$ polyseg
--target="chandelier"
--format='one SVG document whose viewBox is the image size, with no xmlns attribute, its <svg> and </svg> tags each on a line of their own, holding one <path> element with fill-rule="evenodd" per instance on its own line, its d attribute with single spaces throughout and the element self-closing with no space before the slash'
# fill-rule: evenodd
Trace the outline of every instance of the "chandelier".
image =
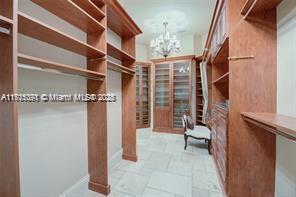
<svg viewBox="0 0 296 197">
<path fill-rule="evenodd" d="M 176 35 L 171 36 L 167 29 L 168 23 L 169 22 L 164 22 L 163 24 L 165 28 L 165 32 L 157 38 L 152 40 L 151 43 L 151 47 L 153 51 L 155 54 L 164 56 L 165 58 L 167 57 L 173 52 L 179 53 L 180 51 L 180 46 L 181 48 L 180 42 L 177 38 Z"/>
</svg>

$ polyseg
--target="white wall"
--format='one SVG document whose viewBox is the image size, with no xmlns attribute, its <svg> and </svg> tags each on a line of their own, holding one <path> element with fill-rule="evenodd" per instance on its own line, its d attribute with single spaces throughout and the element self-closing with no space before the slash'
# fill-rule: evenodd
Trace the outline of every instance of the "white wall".
<svg viewBox="0 0 296 197">
<path fill-rule="evenodd" d="M 296 56 L 295 58 L 296 50 L 296 0 L 284 0 L 278 8 L 277 21 L 278 19 L 277 56 L 277 112 L 280 114 L 296 117 L 296 76 L 295 78 L 296 70 Z M 277 136 L 277 144 L 276 178 L 276 196 L 281 197 L 296 197 L 296 144 L 282 137 Z"/>
<path fill-rule="evenodd" d="M 121 144 L 122 138 L 122 122 L 121 103 L 122 99 L 121 92 L 121 73 L 115 72 L 111 70 L 108 70 L 107 81 L 107 92 L 115 95 L 117 99 L 116 102 L 108 103 L 107 104 L 107 120 L 108 142 L 108 151 L 109 165 L 109 169 L 112 169 L 122 157 L 122 142 Z"/>
<path fill-rule="evenodd" d="M 87 112 L 85 103 L 34 103 L 30 104 L 20 104 L 19 117 L 19 138 L 20 160 L 20 172 L 21 192 L 22 196 L 56 196 L 87 175 Z M 44 72 L 19 69 L 19 93 L 86 93 L 86 80 L 78 77 L 63 76 Z M 19 51 L 23 53 L 79 67 L 85 67 L 86 63 L 86 58 L 81 56 L 39 41 L 34 40 L 25 36 L 19 36 Z M 62 31 L 67 33 L 80 40 L 85 41 L 87 36 L 81 31 L 41 8 L 28 0 L 20 0 L 19 3 L 20 10 Z"/>
<path fill-rule="evenodd" d="M 136 46 L 136 60 L 142 62 L 146 62 L 150 60 L 148 53 L 148 46 L 144 44 L 137 43 Z"/>
<path fill-rule="evenodd" d="M 121 97 L 121 73 L 116 72 L 108 69 L 107 78 L 107 93 L 113 93 L 117 97 L 117 101 L 113 103 L 107 103 L 107 123 L 108 143 L 108 155 L 109 171 L 119 162 L 122 157 L 122 128 Z M 107 40 L 115 46 L 121 49 L 121 38 L 115 33 L 112 30 L 108 29 L 108 33 Z M 107 58 L 117 63 L 121 63 L 120 61 L 110 57 Z"/>
</svg>

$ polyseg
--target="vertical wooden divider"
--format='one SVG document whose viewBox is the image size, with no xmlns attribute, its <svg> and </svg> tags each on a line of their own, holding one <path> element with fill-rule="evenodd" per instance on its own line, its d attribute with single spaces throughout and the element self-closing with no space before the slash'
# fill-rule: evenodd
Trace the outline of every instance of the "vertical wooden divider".
<svg viewBox="0 0 296 197">
<path fill-rule="evenodd" d="M 90 179 L 89 180 L 89 189 L 106 195 L 110 194 L 110 186 L 108 183 L 108 172 L 107 129 L 107 103 L 101 102 L 92 102 L 87 104 L 88 126 L 88 166 Z M 107 36 L 107 30 L 105 30 L 101 33 L 88 33 L 87 38 L 87 43 L 101 50 L 106 53 L 107 51 L 107 46 L 106 42 Z M 87 80 L 87 90 L 88 94 L 103 94 L 107 93 L 107 81 L 106 77 L 103 81 Z M 107 75 L 107 63 L 106 58 L 98 59 L 88 58 L 87 63 L 87 68 L 90 70 L 97 71 Z M 107 26 L 106 16 L 101 22 L 105 27 Z M 102 10 L 106 13 L 106 5 L 102 6 Z"/>
<path fill-rule="evenodd" d="M 122 139 L 123 153 L 122 158 L 126 160 L 137 161 L 136 144 L 136 87 L 136 75 L 131 76 L 127 74 L 122 73 Z M 135 47 L 135 36 L 131 36 L 133 37 L 128 37 L 122 38 L 122 49 L 129 54 L 133 56 L 137 55 L 136 54 Z M 122 64 L 127 67 L 131 68 L 135 67 L 135 61 L 123 61 Z"/>
<path fill-rule="evenodd" d="M 19 156 L 18 133 L 18 104 L 13 102 L 0 102 L 0 197 L 20 197 L 19 165 Z M 17 57 L 17 8 L 18 4 L 16 0 L 5 1 L 1 0 L 0 3 L 1 8 L 0 13 L 9 18 L 13 20 L 13 24 L 10 24 L 12 31 L 11 35 L 0 33 L 0 94 L 14 94 L 18 92 Z"/>
</svg>

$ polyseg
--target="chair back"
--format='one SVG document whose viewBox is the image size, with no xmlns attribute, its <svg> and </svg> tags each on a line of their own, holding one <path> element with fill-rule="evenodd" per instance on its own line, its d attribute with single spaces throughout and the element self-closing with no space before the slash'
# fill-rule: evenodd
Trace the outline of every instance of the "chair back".
<svg viewBox="0 0 296 197">
<path fill-rule="evenodd" d="M 182 125 L 185 133 L 186 131 L 186 115 L 183 115 L 183 117 L 181 117 L 182 121 Z M 185 117 L 185 118 L 184 119 L 184 117 Z"/>
</svg>

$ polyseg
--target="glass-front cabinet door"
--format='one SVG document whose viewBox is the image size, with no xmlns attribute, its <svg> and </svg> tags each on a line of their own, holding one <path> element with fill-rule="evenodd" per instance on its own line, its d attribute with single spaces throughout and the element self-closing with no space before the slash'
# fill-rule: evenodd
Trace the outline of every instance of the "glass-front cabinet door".
<svg viewBox="0 0 296 197">
<path fill-rule="evenodd" d="M 154 81 L 155 85 L 154 86 L 154 124 L 153 131 L 165 132 L 180 133 L 184 132 L 182 125 L 182 116 L 187 110 L 191 110 L 191 59 L 187 59 L 185 60 L 178 60 L 170 62 L 159 63 L 155 64 Z"/>
<path fill-rule="evenodd" d="M 154 93 L 155 91 L 154 100 L 154 129 L 160 131 L 164 129 L 170 128 L 170 97 L 171 97 L 170 90 L 170 82 L 171 84 L 170 75 L 170 64 L 156 64 L 155 67 L 155 74 L 154 78 L 155 88 Z"/>
<path fill-rule="evenodd" d="M 136 67 L 136 104 L 137 108 L 136 115 L 136 122 L 137 128 L 141 128 L 150 127 L 150 69 L 150 65 L 144 65 L 138 64 Z"/>
<path fill-rule="evenodd" d="M 182 121 L 181 119 L 182 115 L 187 111 L 185 110 L 190 110 L 190 72 L 190 62 L 178 62 L 173 64 L 173 127 L 176 128 L 182 128 Z"/>
</svg>

